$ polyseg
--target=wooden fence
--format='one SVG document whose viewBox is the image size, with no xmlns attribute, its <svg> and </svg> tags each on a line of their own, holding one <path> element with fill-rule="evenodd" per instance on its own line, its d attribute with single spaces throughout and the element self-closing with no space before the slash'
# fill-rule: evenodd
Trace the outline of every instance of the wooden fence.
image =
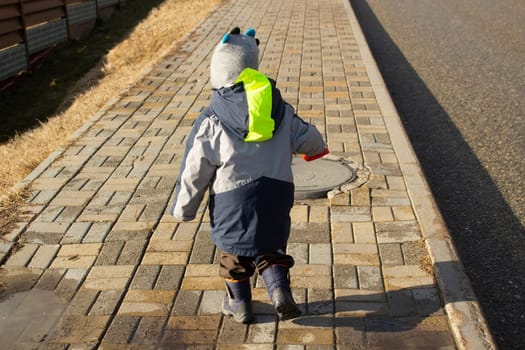
<svg viewBox="0 0 525 350">
<path fill-rule="evenodd" d="M 115 9 L 127 1 L 123 0 L 0 0 L 0 82 L 13 77 L 27 70 L 46 52 L 51 48 L 72 38 L 78 38 L 93 27 L 97 18 L 107 17 Z"/>
</svg>

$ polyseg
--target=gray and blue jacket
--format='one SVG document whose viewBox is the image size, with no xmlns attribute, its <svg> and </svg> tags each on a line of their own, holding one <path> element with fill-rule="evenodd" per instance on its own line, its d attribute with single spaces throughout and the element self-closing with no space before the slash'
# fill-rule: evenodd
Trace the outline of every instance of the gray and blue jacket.
<svg viewBox="0 0 525 350">
<path fill-rule="evenodd" d="M 213 241 L 220 250 L 233 254 L 253 257 L 285 248 L 290 232 L 290 211 L 293 205 L 294 189 L 291 165 L 293 153 L 299 153 L 308 156 L 314 156 L 326 153 L 325 142 L 316 128 L 295 115 L 293 108 L 284 102 L 274 81 L 255 70 L 247 68 L 241 74 L 233 86 L 213 91 L 210 105 L 198 118 L 189 134 L 177 184 L 175 199 L 170 213 L 182 221 L 193 220 L 206 191 L 210 191 L 209 209 Z"/>
</svg>

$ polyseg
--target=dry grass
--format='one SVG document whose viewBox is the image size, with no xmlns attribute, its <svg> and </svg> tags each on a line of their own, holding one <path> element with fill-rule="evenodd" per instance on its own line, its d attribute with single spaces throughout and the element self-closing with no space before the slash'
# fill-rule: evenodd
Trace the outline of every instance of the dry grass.
<svg viewBox="0 0 525 350">
<path fill-rule="evenodd" d="M 146 68 L 159 62 L 168 52 L 179 44 L 182 37 L 223 0 L 166 0 L 149 14 L 134 30 L 128 38 L 113 48 L 104 58 L 102 63 L 79 82 L 70 95 L 74 100 L 64 112 L 50 118 L 47 122 L 32 130 L 16 136 L 7 143 L 0 146 L 0 198 L 10 196 L 12 187 L 24 178 L 54 150 L 66 146 L 68 137 L 88 120 L 110 100 L 118 96 L 125 88 L 138 80 Z M 84 87 L 94 85 L 86 91 Z"/>
<path fill-rule="evenodd" d="M 3 198 L 0 202 L 0 238 L 4 235 L 9 233 L 16 227 L 16 223 L 19 221 L 19 217 L 21 212 L 20 207 L 21 204 L 29 195 L 28 191 L 22 190 L 20 191 L 11 193 Z"/>
</svg>

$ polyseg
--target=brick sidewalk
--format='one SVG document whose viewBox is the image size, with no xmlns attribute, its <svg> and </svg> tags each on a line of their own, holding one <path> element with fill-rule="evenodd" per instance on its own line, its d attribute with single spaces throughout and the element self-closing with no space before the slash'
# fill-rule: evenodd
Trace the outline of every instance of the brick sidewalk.
<svg viewBox="0 0 525 350">
<path fill-rule="evenodd" d="M 378 101 L 377 90 L 361 53 L 363 43 L 355 38 L 352 9 L 342 0 L 276 0 L 264 2 L 245 0 L 225 3 L 194 31 L 185 45 L 144 77 L 121 98 L 108 106 L 80 131 L 72 145 L 48 159 L 27 179 L 33 193 L 24 208 L 23 222 L 0 244 L 4 259 L 2 280 L 11 288 L 23 291 L 0 303 L 0 338 L 17 349 L 131 349 L 366 349 L 453 349 L 476 345 L 460 342 L 453 328 L 464 324 L 447 315 L 442 302 L 451 298 L 438 287 L 432 268 L 445 271 L 458 264 L 457 260 L 435 262 L 428 253 L 424 219 L 428 212 L 407 184 L 409 166 L 403 162 L 411 152 L 392 145 L 405 135 L 394 127 Z M 225 292 L 222 279 L 218 277 L 217 253 L 209 238 L 210 227 L 204 204 L 196 221 L 180 224 L 165 213 L 173 192 L 185 139 L 194 120 L 209 102 L 208 67 L 211 52 L 224 33 L 234 26 L 256 28 L 261 44 L 261 71 L 276 79 L 285 99 L 295 107 L 299 115 L 315 124 L 325 136 L 332 155 L 349 159 L 369 175 L 362 185 L 330 199 L 296 201 L 292 214 L 292 232 L 289 249 L 297 263 L 292 272 L 292 288 L 305 317 L 278 323 L 260 279 L 254 279 L 256 324 L 242 326 L 221 315 L 219 307 Z M 475 296 L 451 302 L 476 307 Z M 468 326 L 483 325 L 483 319 L 466 321 Z M 444 277 L 436 276 L 442 287 Z"/>
</svg>

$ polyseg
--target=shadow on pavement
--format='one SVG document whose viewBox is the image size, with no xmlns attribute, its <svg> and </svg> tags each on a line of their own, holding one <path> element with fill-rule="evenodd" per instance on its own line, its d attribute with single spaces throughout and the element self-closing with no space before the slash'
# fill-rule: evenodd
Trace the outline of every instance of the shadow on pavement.
<svg viewBox="0 0 525 350">
<path fill-rule="evenodd" d="M 516 348 L 523 344 L 522 326 L 525 304 L 520 296 L 525 286 L 525 276 L 516 266 L 525 266 L 525 229 L 507 203 L 494 182 L 443 108 L 430 91 L 378 20 L 366 1 L 351 0 L 352 5 L 407 132 L 456 247 L 496 340 L 502 348 Z"/>
</svg>

